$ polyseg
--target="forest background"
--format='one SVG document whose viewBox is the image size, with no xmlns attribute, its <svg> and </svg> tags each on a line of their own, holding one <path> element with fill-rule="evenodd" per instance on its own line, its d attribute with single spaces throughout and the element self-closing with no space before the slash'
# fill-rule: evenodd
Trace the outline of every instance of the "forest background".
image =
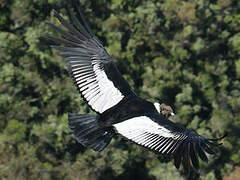
<svg viewBox="0 0 240 180">
<path fill-rule="evenodd" d="M 199 174 L 192 172 L 189 178 L 175 168 L 172 161 L 119 138 L 115 137 L 109 146 L 103 152 L 99 153 L 86 149 L 74 140 L 67 123 L 67 112 L 84 113 L 92 113 L 80 97 L 65 68 L 64 63 L 58 52 L 49 47 L 47 41 L 41 38 L 44 34 L 56 34 L 46 25 L 46 21 L 59 24 L 53 16 L 52 10 L 56 9 L 64 18 L 68 19 L 67 4 L 71 7 L 71 1 L 55 0 L 0 0 L 0 179 L 101 179 L 105 180 L 116 179 L 172 179 L 205 179 L 210 180 L 219 179 L 232 179 L 240 174 L 240 28 L 240 0 L 96 0 L 82 0 L 78 1 L 84 15 L 95 33 L 101 40 L 108 51 L 114 58 L 121 72 L 131 85 L 139 96 L 153 102 L 163 102 L 172 106 L 177 116 L 171 120 L 192 129 L 205 136 L 217 137 L 228 131 L 228 137 L 224 139 L 216 156 L 209 156 L 209 163 L 201 163 L 201 169 Z"/>
</svg>

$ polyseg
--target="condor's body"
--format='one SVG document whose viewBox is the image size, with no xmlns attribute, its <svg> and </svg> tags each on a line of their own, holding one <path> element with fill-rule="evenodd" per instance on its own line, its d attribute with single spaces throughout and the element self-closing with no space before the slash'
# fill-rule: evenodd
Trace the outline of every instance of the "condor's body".
<svg viewBox="0 0 240 180">
<path fill-rule="evenodd" d="M 147 101 L 140 98 L 136 96 L 132 97 L 125 98 L 121 101 L 117 105 L 106 111 L 100 115 L 100 120 L 110 124 L 112 125 L 113 124 L 124 121 L 131 118 L 143 115 L 152 114 L 158 115 L 162 120 L 167 119 L 162 116 L 162 115 L 158 113 L 153 104 L 153 103 Z"/>
</svg>

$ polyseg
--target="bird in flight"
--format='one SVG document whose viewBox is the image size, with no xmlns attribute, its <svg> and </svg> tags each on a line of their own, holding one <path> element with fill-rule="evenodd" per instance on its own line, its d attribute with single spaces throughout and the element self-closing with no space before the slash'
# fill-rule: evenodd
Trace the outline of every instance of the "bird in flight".
<svg viewBox="0 0 240 180">
<path fill-rule="evenodd" d="M 63 29 L 51 23 L 47 22 L 54 30 L 61 34 L 61 38 L 50 35 L 45 36 L 53 44 L 50 46 L 60 51 L 60 55 L 65 59 L 67 69 L 73 80 L 79 92 L 91 109 L 97 113 L 93 115 L 91 114 L 80 115 L 70 113 L 68 117 L 69 121 L 69 127 L 73 132 L 74 136 L 78 142 L 84 146 L 99 152 L 105 149 L 111 140 L 114 134 L 118 134 L 122 136 L 126 139 L 157 153 L 173 157 L 176 168 L 179 168 L 181 164 L 185 170 L 194 169 L 199 170 L 199 157 L 204 161 L 208 161 L 206 154 L 214 154 L 213 149 L 220 144 L 216 142 L 224 137 L 212 139 L 201 136 L 193 130 L 187 129 L 168 120 L 168 115 L 174 115 L 172 108 L 164 104 L 152 103 L 137 96 L 133 91 L 128 83 L 123 77 L 119 71 L 112 58 L 105 49 L 99 39 L 95 36 L 86 22 L 78 7 L 76 16 L 70 11 L 70 15 L 73 23 L 71 24 L 65 20 L 54 10 L 55 17 L 59 20 L 63 27 Z"/>
</svg>

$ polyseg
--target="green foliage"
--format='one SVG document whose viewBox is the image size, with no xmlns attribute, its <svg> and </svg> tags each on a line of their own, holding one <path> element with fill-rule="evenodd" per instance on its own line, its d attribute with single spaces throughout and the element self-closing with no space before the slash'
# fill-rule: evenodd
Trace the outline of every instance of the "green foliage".
<svg viewBox="0 0 240 180">
<path fill-rule="evenodd" d="M 226 130 L 229 135 L 224 141 L 216 157 L 210 157 L 210 164 L 201 163 L 201 174 L 192 173 L 189 177 L 184 176 L 181 171 L 176 170 L 171 161 L 119 138 L 115 138 L 107 149 L 100 153 L 87 150 L 74 140 L 67 124 L 67 112 L 86 113 L 92 113 L 80 97 L 65 69 L 63 60 L 58 55 L 57 51 L 50 49 L 45 40 L 41 38 L 44 34 L 55 33 L 44 22 L 49 21 L 57 23 L 51 12 L 53 8 L 58 10 L 67 19 L 66 6 L 69 1 L 45 0 L 38 1 L 22 0 L 0 0 L 0 7 L 0 147 L 0 176 L 4 179 L 172 179 L 221 179 L 240 164 L 240 150 L 240 57 L 240 2 L 232 0 L 162 0 L 134 1 L 130 0 L 94 1 L 80 0 L 80 4 L 86 17 L 94 31 L 102 41 L 108 51 L 114 58 L 123 76 L 127 79 L 138 95 L 150 101 L 159 101 L 171 105 L 177 114 L 173 120 L 206 136 L 221 136 Z"/>
<path fill-rule="evenodd" d="M 12 120 L 8 122 L 7 126 L 4 130 L 4 135 L 6 135 L 5 139 L 6 137 L 9 143 L 14 142 L 18 143 L 22 141 L 26 138 L 26 124 L 21 123 L 16 120 Z"/>
</svg>

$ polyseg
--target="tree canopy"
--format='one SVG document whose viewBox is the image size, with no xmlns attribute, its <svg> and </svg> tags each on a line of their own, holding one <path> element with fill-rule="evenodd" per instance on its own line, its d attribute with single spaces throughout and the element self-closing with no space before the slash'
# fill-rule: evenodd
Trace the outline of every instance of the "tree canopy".
<svg viewBox="0 0 240 180">
<path fill-rule="evenodd" d="M 217 137 L 228 131 L 228 137 L 224 139 L 216 156 L 210 156 L 210 163 L 201 163 L 201 169 L 199 173 L 193 172 L 188 176 L 177 170 L 171 160 L 143 149 L 116 136 L 107 149 L 100 153 L 87 149 L 77 143 L 68 127 L 67 118 L 68 111 L 81 114 L 92 113 L 78 93 L 64 66 L 64 62 L 57 51 L 50 48 L 47 41 L 42 37 L 46 34 L 53 34 L 52 29 L 46 25 L 46 21 L 59 24 L 53 15 L 52 10 L 56 9 L 63 17 L 70 21 L 66 7 L 74 11 L 71 5 L 73 1 L 55 0 L 0 0 L 0 145 L 0 177 L 7 179 L 114 179 L 207 179 L 220 179 L 232 173 L 240 164 L 240 25 L 240 1 L 234 0 L 112 0 L 93 1 L 85 0 L 77 1 L 86 19 L 95 33 L 103 43 L 107 50 L 114 58 L 121 72 L 139 96 L 153 102 L 163 102 L 172 106 L 177 115 L 171 120 L 192 129 L 205 136 Z"/>
</svg>

